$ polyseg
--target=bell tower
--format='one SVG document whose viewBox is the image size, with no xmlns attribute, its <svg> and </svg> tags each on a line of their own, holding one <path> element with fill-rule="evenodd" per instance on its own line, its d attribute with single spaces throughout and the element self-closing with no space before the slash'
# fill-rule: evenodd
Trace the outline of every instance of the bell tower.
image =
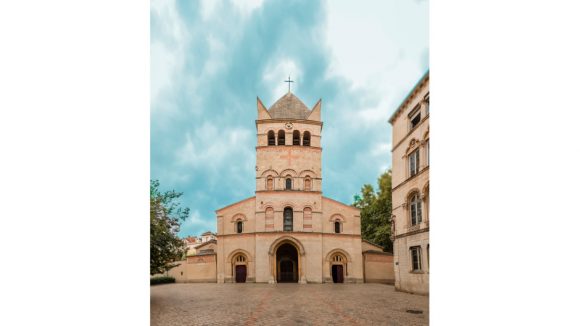
<svg viewBox="0 0 580 326">
<path fill-rule="evenodd" d="M 258 118 L 256 122 L 257 135 L 256 158 L 256 231 L 306 232 L 319 231 L 322 199 L 321 140 L 322 123 L 321 118 L 321 99 L 310 109 L 289 90 L 267 110 L 261 100 L 257 98 L 257 110 Z"/>
</svg>

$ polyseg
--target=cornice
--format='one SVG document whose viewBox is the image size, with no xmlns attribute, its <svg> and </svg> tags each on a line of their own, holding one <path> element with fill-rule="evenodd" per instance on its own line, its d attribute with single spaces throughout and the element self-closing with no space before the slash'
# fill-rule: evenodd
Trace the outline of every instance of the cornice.
<svg viewBox="0 0 580 326">
<path fill-rule="evenodd" d="M 410 91 L 403 101 L 401 103 L 399 106 L 391 116 L 389 119 L 389 122 L 391 125 L 401 112 L 404 107 L 415 97 L 418 92 L 418 90 L 422 88 L 422 87 L 429 79 L 429 70 L 426 71 L 426 72 Z"/>
<path fill-rule="evenodd" d="M 429 170 L 429 165 L 427 165 L 416 174 L 415 175 L 408 178 L 394 187 L 393 186 L 392 191 L 394 191 L 410 181 L 416 178 L 424 172 Z"/>
<path fill-rule="evenodd" d="M 398 235 L 395 236 L 395 240 L 396 239 L 407 237 L 413 235 L 422 233 L 427 232 L 429 232 L 429 227 L 428 227 L 409 232 Z"/>
<path fill-rule="evenodd" d="M 263 149 L 285 149 L 283 150 L 292 149 L 304 149 L 308 151 L 309 150 L 316 149 L 314 150 L 322 151 L 322 147 L 312 146 L 292 145 L 264 145 L 260 146 L 255 146 L 256 150 Z"/>
<path fill-rule="evenodd" d="M 256 126 L 259 124 L 276 123 L 280 123 L 288 122 L 308 124 L 323 126 L 323 122 L 311 120 L 291 119 L 264 119 L 262 120 L 255 120 L 256 122 Z"/>
<path fill-rule="evenodd" d="M 253 232 L 237 233 L 217 235 L 218 242 L 220 238 L 241 237 L 253 235 L 257 236 L 258 235 L 263 235 L 274 236 L 287 235 L 291 236 L 293 235 L 297 235 L 304 236 L 302 235 L 313 236 L 332 237 L 353 238 L 360 238 L 362 239 L 360 234 L 333 233 L 331 232 L 327 233 L 319 232 L 293 231 L 291 232 L 285 231 L 256 231 L 258 232 Z"/>
</svg>

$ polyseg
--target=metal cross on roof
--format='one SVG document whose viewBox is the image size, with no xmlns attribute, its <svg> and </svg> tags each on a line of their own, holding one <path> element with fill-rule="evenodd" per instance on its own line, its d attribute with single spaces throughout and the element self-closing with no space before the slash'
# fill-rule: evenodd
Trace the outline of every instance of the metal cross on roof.
<svg viewBox="0 0 580 326">
<path fill-rule="evenodd" d="M 291 80 L 290 81 L 290 76 L 289 74 L 288 80 L 283 81 L 288 83 L 288 92 L 290 92 L 290 83 L 295 82 Z"/>
</svg>

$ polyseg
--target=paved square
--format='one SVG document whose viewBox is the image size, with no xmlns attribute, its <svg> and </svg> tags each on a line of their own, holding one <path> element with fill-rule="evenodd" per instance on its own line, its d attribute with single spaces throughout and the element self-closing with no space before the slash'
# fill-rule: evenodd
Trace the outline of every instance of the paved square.
<svg viewBox="0 0 580 326">
<path fill-rule="evenodd" d="M 428 325 L 429 305 L 429 297 L 396 292 L 393 286 L 378 284 L 309 284 L 305 285 L 293 284 L 203 284 L 179 283 L 151 287 L 151 326 L 188 325 Z M 410 313 L 406 310 L 422 310 L 419 314 Z"/>
</svg>

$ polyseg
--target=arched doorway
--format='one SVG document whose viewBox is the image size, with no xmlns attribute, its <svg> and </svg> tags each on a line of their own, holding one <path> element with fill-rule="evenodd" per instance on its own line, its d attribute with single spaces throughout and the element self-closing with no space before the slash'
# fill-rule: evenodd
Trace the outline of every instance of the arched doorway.
<svg viewBox="0 0 580 326">
<path fill-rule="evenodd" d="M 276 251 L 276 268 L 277 282 L 282 283 L 286 282 L 289 283 L 294 283 L 298 282 L 298 273 L 299 269 L 298 264 L 298 252 L 296 248 L 292 245 L 288 243 L 283 243 Z"/>
<path fill-rule="evenodd" d="M 234 258 L 233 263 L 234 267 L 233 271 L 234 275 L 234 279 L 236 283 L 245 283 L 247 278 L 247 260 L 244 254 L 239 254 Z"/>
</svg>

